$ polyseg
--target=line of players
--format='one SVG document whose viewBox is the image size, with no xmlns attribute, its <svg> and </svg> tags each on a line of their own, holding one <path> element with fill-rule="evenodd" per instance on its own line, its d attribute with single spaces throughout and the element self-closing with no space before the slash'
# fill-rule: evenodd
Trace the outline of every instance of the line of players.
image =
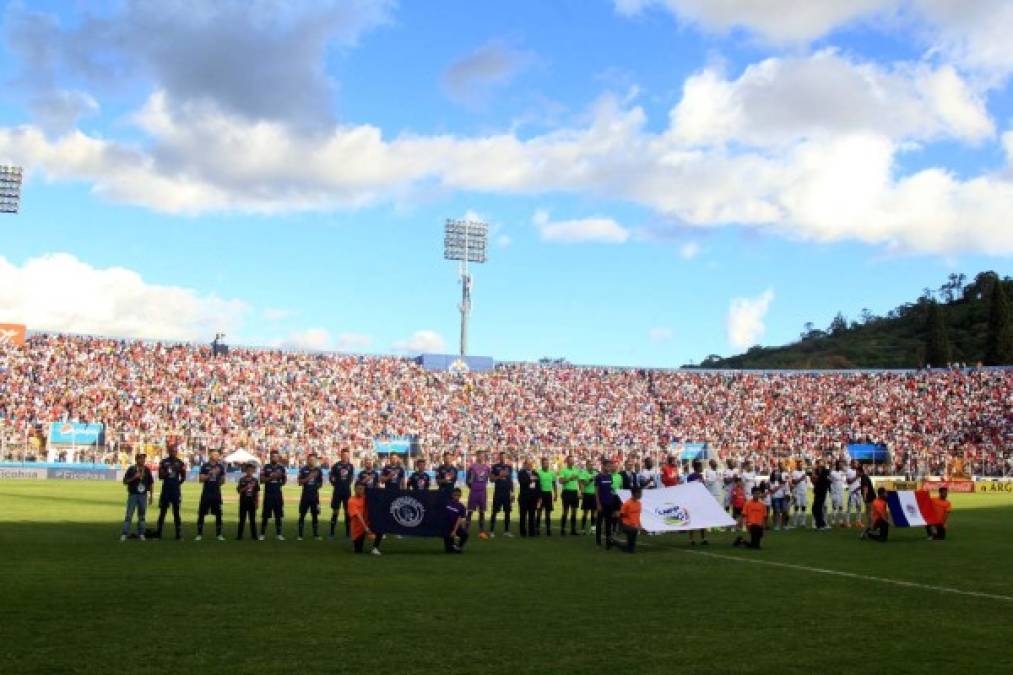
<svg viewBox="0 0 1013 675">
<path fill-rule="evenodd" d="M 527 458 L 515 473 L 521 537 L 552 536 L 552 513 L 556 504 L 561 503 L 560 535 L 596 534 L 596 542 L 610 544 L 614 531 L 622 528 L 617 491 L 671 486 L 699 480 L 742 526 L 748 498 L 757 487 L 767 513 L 765 527 L 775 530 L 809 526 L 809 487 L 813 490 L 812 527 L 829 530 L 831 523 L 842 527 L 862 525 L 862 512 L 870 513 L 877 494 L 859 462 L 846 469 L 840 460 L 832 471 L 819 459 L 814 467 L 799 466 L 789 472 L 782 463 L 762 482 L 748 460 L 740 466 L 730 459 L 722 470 L 713 458 L 705 469 L 700 459 L 691 463 L 692 471 L 683 476 L 675 456 L 669 456 L 659 469 L 647 457 L 640 466 L 628 459 L 621 471 L 612 459 L 603 459 L 600 471 L 589 458 L 581 468 L 570 455 L 556 472 L 543 457 L 538 468 Z M 428 473 L 424 460 L 415 460 L 415 470 L 409 474 L 396 453 L 379 471 L 368 458 L 358 473 L 345 449 L 325 477 L 332 489 L 329 537 L 333 539 L 342 511 L 346 538 L 350 536 L 354 519 L 361 516 L 348 510 L 356 486 L 412 491 L 436 488 L 452 494 L 460 473 L 450 453 L 444 453 L 444 462 Z M 257 477 L 254 465 L 247 465 L 235 486 L 240 499 L 237 539 L 243 538 L 248 521 L 252 538 L 263 540 L 272 519 L 277 539 L 283 540 L 284 490 L 289 474 L 278 453 L 273 451 Z M 478 452 L 474 463 L 467 469 L 464 482 L 469 489 L 465 527 L 470 528 L 474 512 L 478 513 L 479 538 L 493 537 L 498 514 L 503 513 L 503 536 L 510 537 L 512 506 L 515 500 L 514 468 L 503 452 L 492 465 L 487 464 L 485 452 Z M 216 538 L 224 540 L 221 490 L 227 471 L 218 451 L 213 451 L 197 473 L 201 487 L 195 540 L 202 540 L 206 516 L 214 516 Z M 161 538 L 168 510 L 172 510 L 176 539 L 182 538 L 181 485 L 186 479 L 186 468 L 173 444 L 157 469 L 161 486 L 156 536 Z M 303 538 L 308 515 L 313 538 L 320 540 L 320 494 L 326 473 L 312 453 L 296 476 L 301 491 L 298 509 L 298 539 Z M 127 538 L 134 511 L 138 512 L 137 536 L 144 538 L 146 506 L 152 503 L 154 479 L 141 453 L 123 477 L 129 497 L 121 538 Z M 485 520 L 491 482 L 492 508 L 488 530 Z M 259 531 L 256 517 L 262 491 L 263 499 Z M 825 519 L 825 504 L 830 497 L 830 522 Z M 707 544 L 706 533 L 701 532 L 701 544 Z"/>
</svg>

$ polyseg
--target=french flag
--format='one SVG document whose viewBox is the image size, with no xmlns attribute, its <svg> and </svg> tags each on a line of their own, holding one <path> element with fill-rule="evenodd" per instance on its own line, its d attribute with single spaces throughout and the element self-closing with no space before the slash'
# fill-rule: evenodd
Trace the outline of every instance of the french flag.
<svg viewBox="0 0 1013 675">
<path fill-rule="evenodd" d="M 915 491 L 890 491 L 887 495 L 887 502 L 895 527 L 923 527 L 929 525 L 936 525 L 940 522 L 937 516 L 929 492 L 925 490 Z"/>
</svg>

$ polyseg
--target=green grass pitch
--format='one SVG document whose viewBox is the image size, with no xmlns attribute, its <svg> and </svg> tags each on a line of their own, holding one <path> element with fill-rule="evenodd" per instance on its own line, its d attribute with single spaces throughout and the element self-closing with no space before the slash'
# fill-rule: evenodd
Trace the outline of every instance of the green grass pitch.
<svg viewBox="0 0 1013 675">
<path fill-rule="evenodd" d="M 595 548 L 592 537 L 472 540 L 464 556 L 445 556 L 437 539 L 385 541 L 383 557 L 354 556 L 346 539 L 295 542 L 295 490 L 288 490 L 286 542 L 235 542 L 236 502 L 226 503 L 226 542 L 193 542 L 196 492 L 191 484 L 184 493 L 185 541 L 118 541 L 125 499 L 122 485 L 107 483 L 9 481 L 0 486 L 0 673 L 338 673 L 661 673 L 1012 672 L 1013 600 L 945 592 L 931 586 L 1013 598 L 1013 495 L 955 495 L 949 541 L 927 542 L 921 529 L 893 529 L 890 543 L 859 542 L 855 530 L 770 532 L 762 552 L 734 549 L 729 534 L 712 534 L 708 557 L 690 548 L 684 536 L 643 537 L 648 546 L 632 557 Z M 791 567 L 743 563 L 746 558 L 857 574 L 843 577 Z M 905 587 L 881 579 L 919 583 Z"/>
</svg>

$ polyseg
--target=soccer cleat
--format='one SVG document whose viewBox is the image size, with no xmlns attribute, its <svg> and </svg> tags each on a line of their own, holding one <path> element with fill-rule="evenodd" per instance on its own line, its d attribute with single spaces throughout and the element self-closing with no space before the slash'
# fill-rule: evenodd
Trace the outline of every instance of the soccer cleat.
<svg viewBox="0 0 1013 675">
<path fill-rule="evenodd" d="M 371 551 L 371 555 L 380 556 L 382 555 L 381 551 L 377 548 L 373 548 Z"/>
<path fill-rule="evenodd" d="M 119 540 L 122 542 L 126 541 L 127 537 L 127 535 L 123 534 L 122 533 Z"/>
<path fill-rule="evenodd" d="M 507 531 L 503 533 L 503 537 L 508 538 L 513 538 L 514 536 L 511 532 Z"/>
<path fill-rule="evenodd" d="M 219 534 L 216 538 L 218 541 L 223 542 L 225 541 L 225 537 L 224 536 Z"/>
<path fill-rule="evenodd" d="M 278 534 L 275 538 L 279 541 L 284 541 L 286 540 L 283 534 Z"/>
<path fill-rule="evenodd" d="M 489 532 L 491 533 L 488 533 L 489 538 L 495 538 L 495 534 L 493 532 Z"/>
<path fill-rule="evenodd" d="M 143 533 L 138 536 L 139 540 L 144 541 L 147 539 Z"/>
<path fill-rule="evenodd" d="M 258 538 L 258 541 L 263 541 L 265 540 L 265 536 L 264 535 L 260 535 Z"/>
<path fill-rule="evenodd" d="M 303 537 L 300 535 L 301 536 L 297 536 L 297 541 L 303 541 Z"/>
<path fill-rule="evenodd" d="M 202 540 L 202 535 L 199 534 L 194 537 L 194 541 L 197 542 L 203 541 Z"/>
</svg>

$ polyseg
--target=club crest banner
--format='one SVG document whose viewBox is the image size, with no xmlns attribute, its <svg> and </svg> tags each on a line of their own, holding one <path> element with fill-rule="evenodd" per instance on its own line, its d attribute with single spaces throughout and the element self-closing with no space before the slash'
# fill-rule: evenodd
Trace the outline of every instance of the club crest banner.
<svg viewBox="0 0 1013 675">
<path fill-rule="evenodd" d="M 447 529 L 447 495 L 433 491 L 412 491 L 377 489 L 368 489 L 366 493 L 366 503 L 370 528 L 377 533 L 425 537 L 442 537 Z"/>
<path fill-rule="evenodd" d="M 716 527 L 729 527 L 735 524 L 733 520 L 704 486 L 702 482 L 697 481 L 672 487 L 643 490 L 641 501 L 642 505 L 641 522 L 642 529 L 649 532 L 669 532 L 693 530 Z M 620 490 L 618 494 L 623 501 L 630 499 L 630 490 Z"/>
</svg>

